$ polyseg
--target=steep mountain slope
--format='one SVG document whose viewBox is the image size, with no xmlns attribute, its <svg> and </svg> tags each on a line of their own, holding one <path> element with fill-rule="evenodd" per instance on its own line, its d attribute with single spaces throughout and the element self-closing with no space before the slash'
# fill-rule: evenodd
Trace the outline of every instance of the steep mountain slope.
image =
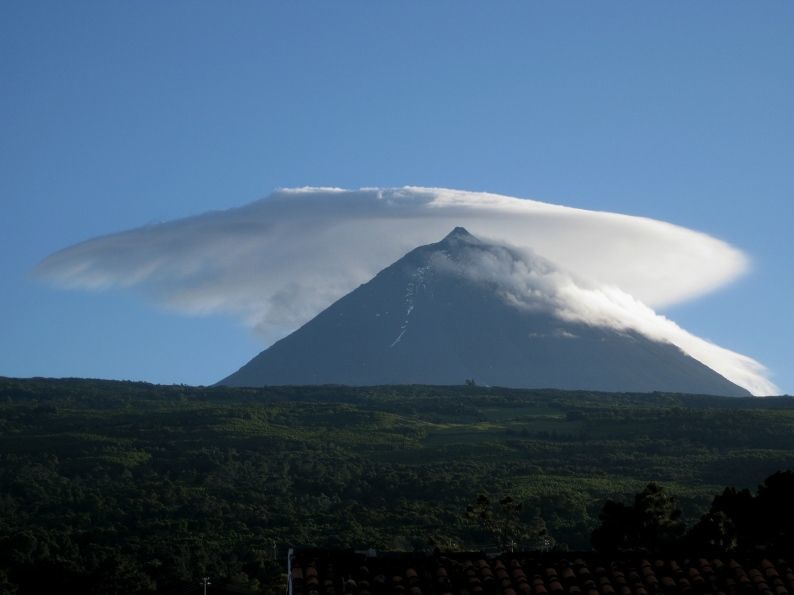
<svg viewBox="0 0 794 595">
<path fill-rule="evenodd" d="M 543 291 L 543 276 L 555 273 L 553 265 L 540 258 L 519 254 L 507 248 L 483 242 L 458 227 L 440 242 L 417 248 L 338 301 L 296 331 L 271 346 L 218 384 L 234 386 L 255 386 L 289 384 L 460 384 L 471 378 L 482 384 L 512 387 L 579 389 L 607 391 L 659 391 L 742 396 L 750 394 L 669 343 L 654 341 L 637 332 L 585 324 L 560 317 Z M 516 272 L 541 279 L 540 284 L 518 292 L 513 284 Z"/>
</svg>

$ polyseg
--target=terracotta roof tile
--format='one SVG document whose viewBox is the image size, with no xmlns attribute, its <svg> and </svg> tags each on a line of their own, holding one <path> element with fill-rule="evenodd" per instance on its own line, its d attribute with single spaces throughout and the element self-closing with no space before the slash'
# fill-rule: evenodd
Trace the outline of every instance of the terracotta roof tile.
<svg viewBox="0 0 794 595">
<path fill-rule="evenodd" d="M 594 554 L 578 557 L 572 562 L 566 557 L 549 554 L 512 555 L 507 558 L 451 554 L 446 557 L 395 555 L 373 558 L 313 551 L 294 560 L 291 576 L 293 595 L 545 595 L 694 595 L 791 595 L 794 572 L 790 563 L 784 560 L 714 559 L 698 558 L 684 559 L 604 558 Z"/>
</svg>

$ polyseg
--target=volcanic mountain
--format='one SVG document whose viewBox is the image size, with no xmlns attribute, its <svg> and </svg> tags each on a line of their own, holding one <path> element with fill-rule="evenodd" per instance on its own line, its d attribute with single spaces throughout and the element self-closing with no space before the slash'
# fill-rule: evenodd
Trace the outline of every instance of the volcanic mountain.
<svg viewBox="0 0 794 595">
<path fill-rule="evenodd" d="M 550 261 L 503 246 L 481 241 L 459 226 L 438 243 L 418 247 L 336 302 L 293 333 L 272 345 L 218 384 L 232 386 L 335 384 L 358 385 L 408 384 L 461 384 L 470 378 L 480 384 L 506 387 L 575 389 L 620 392 L 644 392 L 657 391 L 749 397 L 749 393 L 672 344 L 651 339 L 638 331 L 606 325 L 589 324 L 564 315 L 564 309 L 547 290 L 558 271 Z"/>
</svg>

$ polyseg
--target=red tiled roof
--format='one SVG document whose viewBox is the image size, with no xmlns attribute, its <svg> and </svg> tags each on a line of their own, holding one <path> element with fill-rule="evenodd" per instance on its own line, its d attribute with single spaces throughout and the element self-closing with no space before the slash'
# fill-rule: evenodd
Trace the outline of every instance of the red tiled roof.
<svg viewBox="0 0 794 595">
<path fill-rule="evenodd" d="M 291 577 L 292 595 L 638 595 L 794 595 L 794 561 L 779 559 L 748 560 L 692 558 L 688 559 L 611 559 L 594 556 L 572 560 L 562 556 L 509 554 L 502 558 L 487 559 L 481 555 L 456 554 L 432 556 L 393 554 L 373 558 L 351 553 L 307 550 L 294 555 Z"/>
</svg>

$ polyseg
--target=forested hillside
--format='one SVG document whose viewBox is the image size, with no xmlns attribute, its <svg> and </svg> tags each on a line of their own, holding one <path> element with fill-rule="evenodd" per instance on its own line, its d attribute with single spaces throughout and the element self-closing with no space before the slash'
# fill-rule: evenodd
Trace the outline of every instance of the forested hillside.
<svg viewBox="0 0 794 595">
<path fill-rule="evenodd" d="M 393 386 L 372 388 L 294 387 L 260 389 L 204 388 L 90 380 L 0 380 L 0 592 L 23 584 L 29 593 L 58 584 L 82 584 L 88 592 L 179 588 L 208 573 L 223 582 L 254 590 L 275 580 L 288 545 L 309 545 L 410 550 L 415 548 L 476 549 L 487 546 L 491 535 L 471 513 L 485 497 L 495 503 L 510 498 L 525 529 L 523 546 L 587 549 L 605 499 L 628 499 L 653 480 L 677 496 L 686 522 L 694 524 L 725 485 L 752 488 L 777 470 L 794 468 L 794 400 L 516 390 L 476 387 Z"/>
</svg>

